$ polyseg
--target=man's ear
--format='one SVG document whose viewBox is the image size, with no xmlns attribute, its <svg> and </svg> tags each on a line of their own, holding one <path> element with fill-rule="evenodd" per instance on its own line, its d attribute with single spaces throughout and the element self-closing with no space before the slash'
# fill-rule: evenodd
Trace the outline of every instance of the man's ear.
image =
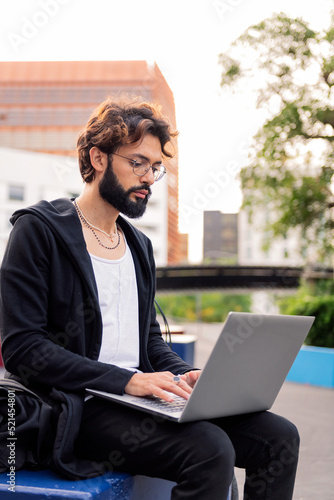
<svg viewBox="0 0 334 500">
<path fill-rule="evenodd" d="M 90 157 L 91 164 L 93 167 L 97 172 L 104 172 L 108 162 L 107 155 L 107 154 L 102 152 L 100 149 L 95 146 L 91 148 L 89 153 Z"/>
</svg>

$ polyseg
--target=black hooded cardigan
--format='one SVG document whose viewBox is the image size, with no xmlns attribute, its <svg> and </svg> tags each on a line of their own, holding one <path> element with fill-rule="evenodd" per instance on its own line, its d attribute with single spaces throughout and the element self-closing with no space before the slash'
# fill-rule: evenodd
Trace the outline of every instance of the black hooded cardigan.
<svg viewBox="0 0 334 500">
<path fill-rule="evenodd" d="M 73 453 L 74 442 L 80 426 L 85 390 L 89 388 L 122 394 L 133 373 L 126 369 L 97 361 L 101 345 L 102 331 L 102 321 L 93 269 L 83 236 L 81 225 L 72 202 L 64 198 L 51 202 L 42 201 L 28 208 L 15 212 L 11 219 L 13 226 L 1 268 L 1 299 L 2 303 L 1 326 L 2 353 L 5 366 L 11 377 L 19 381 L 42 397 L 54 410 L 53 421 L 56 414 L 56 428 L 52 450 L 52 457 L 48 457 L 48 465 L 70 477 L 87 477 L 98 474 L 88 463 L 77 460 Z M 138 292 L 140 349 L 140 370 L 148 372 L 169 370 L 174 373 L 184 373 L 192 368 L 170 350 L 162 337 L 154 306 L 155 284 L 155 267 L 151 242 L 148 238 L 120 216 L 117 221 L 124 233 L 133 256 Z"/>
</svg>

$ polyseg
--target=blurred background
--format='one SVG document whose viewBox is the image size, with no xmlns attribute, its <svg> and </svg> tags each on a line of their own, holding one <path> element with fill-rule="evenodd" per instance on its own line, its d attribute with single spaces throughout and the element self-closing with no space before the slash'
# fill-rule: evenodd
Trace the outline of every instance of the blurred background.
<svg viewBox="0 0 334 500">
<path fill-rule="evenodd" d="M 108 96 L 123 94 L 137 95 L 160 104 L 165 114 L 179 131 L 176 156 L 167 164 L 168 176 L 156 185 L 146 215 L 134 223 L 152 239 L 158 271 L 159 300 L 169 316 L 180 320 L 223 321 L 228 310 L 241 310 L 317 314 L 320 332 L 310 342 L 333 347 L 333 274 L 333 244 L 334 36 L 333 1 L 325 0 L 316 2 L 257 0 L 174 0 L 169 1 L 137 0 L 17 0 L 6 4 L 6 15 L 1 17 L 0 78 L 0 257 L 4 251 L 10 229 L 9 217 L 15 209 L 46 199 L 78 195 L 82 187 L 75 154 L 76 138 L 95 107 Z M 163 285 L 159 271 L 172 266 L 183 280 Z M 228 276 L 246 277 L 236 285 Z M 209 278 L 214 272 L 221 277 L 213 284 Z M 185 276 L 197 278 L 190 286 L 186 284 Z"/>
</svg>

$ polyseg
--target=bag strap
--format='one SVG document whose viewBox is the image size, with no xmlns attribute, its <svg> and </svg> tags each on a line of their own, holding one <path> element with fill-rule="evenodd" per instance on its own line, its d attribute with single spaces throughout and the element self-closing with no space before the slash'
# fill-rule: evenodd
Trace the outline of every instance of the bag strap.
<svg viewBox="0 0 334 500">
<path fill-rule="evenodd" d="M 35 393 L 19 382 L 15 380 L 11 379 L 0 379 L 0 388 L 5 387 L 3 388 L 9 389 L 14 391 L 16 390 L 29 393 L 30 394 L 36 398 L 42 401 L 43 401 L 41 397 L 37 394 Z"/>
<path fill-rule="evenodd" d="M 154 301 L 154 302 L 158 309 L 162 317 L 164 322 L 166 338 L 166 342 L 172 350 L 172 341 L 171 334 L 169 326 L 168 321 L 162 309 L 156 300 L 155 298 Z"/>
</svg>

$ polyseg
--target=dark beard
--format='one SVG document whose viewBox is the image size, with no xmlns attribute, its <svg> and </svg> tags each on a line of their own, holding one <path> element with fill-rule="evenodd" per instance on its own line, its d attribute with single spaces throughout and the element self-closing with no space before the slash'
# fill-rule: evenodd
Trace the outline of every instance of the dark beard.
<svg viewBox="0 0 334 500">
<path fill-rule="evenodd" d="M 108 164 L 102 179 L 99 184 L 99 191 L 101 198 L 111 205 L 121 213 L 130 218 L 140 218 L 145 212 L 147 203 L 151 193 L 150 185 L 144 184 L 126 190 L 123 188 L 113 170 L 109 155 L 108 160 Z M 143 189 L 148 190 L 148 194 L 144 199 L 140 198 L 133 202 L 129 197 L 131 193 Z"/>
</svg>

